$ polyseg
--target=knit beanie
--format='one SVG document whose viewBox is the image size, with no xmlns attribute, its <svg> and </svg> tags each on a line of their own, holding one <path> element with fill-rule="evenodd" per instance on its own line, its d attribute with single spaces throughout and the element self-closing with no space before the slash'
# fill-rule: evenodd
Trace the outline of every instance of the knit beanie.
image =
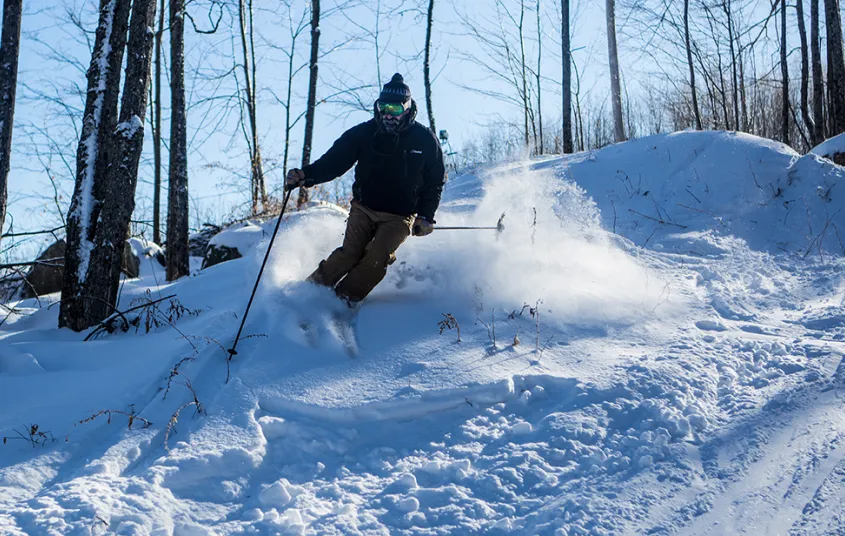
<svg viewBox="0 0 845 536">
<path fill-rule="evenodd" d="M 379 101 L 386 103 L 405 103 L 411 99 L 411 90 L 404 82 L 402 75 L 396 72 L 388 83 L 384 85 L 379 97 Z"/>
</svg>

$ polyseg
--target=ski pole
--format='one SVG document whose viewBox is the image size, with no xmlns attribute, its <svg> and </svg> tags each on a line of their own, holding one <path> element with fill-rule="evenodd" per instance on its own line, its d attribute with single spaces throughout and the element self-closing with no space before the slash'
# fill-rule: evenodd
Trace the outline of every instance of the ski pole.
<svg viewBox="0 0 845 536">
<path fill-rule="evenodd" d="M 238 331 L 232 346 L 228 351 L 230 361 L 237 353 L 236 348 L 242 333 L 248 315 L 259 285 L 260 281 L 269 258 L 270 253 L 279 229 L 280 225 L 293 190 L 292 189 L 287 191 L 284 197 L 282 208 L 266 251 L 264 259 L 260 269 L 253 289 L 245 311 Z"/>
<path fill-rule="evenodd" d="M 434 227 L 434 230 L 494 230 L 500 234 L 504 231 L 505 227 L 503 221 L 505 216 L 504 212 L 499 219 L 496 226 L 438 226 Z"/>
<path fill-rule="evenodd" d="M 466 226 L 462 227 L 460 226 L 437 226 L 432 229 L 437 230 L 498 230 L 498 227 L 478 227 Z"/>
</svg>

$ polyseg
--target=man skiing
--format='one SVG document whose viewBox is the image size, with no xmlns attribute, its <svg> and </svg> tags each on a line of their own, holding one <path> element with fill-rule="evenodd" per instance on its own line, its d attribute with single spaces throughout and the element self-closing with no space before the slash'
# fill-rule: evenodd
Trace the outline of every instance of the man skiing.
<svg viewBox="0 0 845 536">
<path fill-rule="evenodd" d="M 445 179 L 445 170 L 442 151 L 438 140 L 430 130 L 416 122 L 417 106 L 402 76 L 397 73 L 383 88 L 374 106 L 374 118 L 347 130 L 319 160 L 300 169 L 291 169 L 286 178 L 286 189 L 313 186 L 331 181 L 343 175 L 357 162 L 353 187 L 353 198 L 343 244 L 324 260 L 309 278 L 313 282 L 336 289 L 336 294 L 352 306 L 364 299 L 384 277 L 388 266 L 396 260 L 395 252 L 410 234 L 425 236 L 433 232 L 434 216 L 439 204 Z"/>
</svg>

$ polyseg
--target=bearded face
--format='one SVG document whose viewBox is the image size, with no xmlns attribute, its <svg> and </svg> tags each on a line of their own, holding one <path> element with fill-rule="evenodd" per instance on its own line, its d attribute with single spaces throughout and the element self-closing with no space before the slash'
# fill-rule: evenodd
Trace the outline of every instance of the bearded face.
<svg viewBox="0 0 845 536">
<path fill-rule="evenodd" d="M 407 116 L 409 112 L 405 111 L 399 116 L 394 116 L 387 114 L 381 114 L 381 119 L 384 130 L 389 133 L 394 133 L 398 132 L 402 125 L 403 121 Z"/>
<path fill-rule="evenodd" d="M 398 133 L 410 113 L 410 103 L 384 103 L 380 101 L 376 105 L 376 111 L 379 116 L 380 123 L 384 131 L 388 133 Z"/>
</svg>

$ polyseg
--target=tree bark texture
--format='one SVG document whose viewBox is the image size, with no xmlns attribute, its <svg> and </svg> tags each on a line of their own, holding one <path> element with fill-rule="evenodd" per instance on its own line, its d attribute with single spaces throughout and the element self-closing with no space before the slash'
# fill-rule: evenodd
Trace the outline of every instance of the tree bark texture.
<svg viewBox="0 0 845 536">
<path fill-rule="evenodd" d="M 824 87 L 822 69 L 819 12 L 819 0 L 810 0 L 811 6 L 810 40 L 812 81 L 813 89 L 813 116 L 814 122 L 813 141 L 814 145 L 821 143 L 825 138 L 824 101 Z"/>
<path fill-rule="evenodd" d="M 320 0 L 311 0 L 312 15 L 311 20 L 311 44 L 309 66 L 309 84 L 305 122 L 302 160 L 301 167 L 310 164 L 312 148 L 318 77 L 319 43 L 320 33 Z M 296 205 L 300 207 L 309 201 L 309 191 L 305 188 L 300 188 Z"/>
<path fill-rule="evenodd" d="M 815 139 L 814 133 L 815 129 L 814 122 L 809 110 L 809 60 L 807 38 L 804 15 L 803 4 L 803 0 L 796 0 L 796 6 L 801 52 L 801 87 L 800 91 L 801 107 L 801 116 L 806 128 L 810 135 L 811 140 Z M 817 143 L 810 141 L 814 145 Z"/>
<path fill-rule="evenodd" d="M 838 0 L 825 0 L 825 14 L 827 37 L 828 83 L 828 115 L 830 119 L 828 135 L 832 137 L 845 132 L 845 57 L 843 57 L 843 41 L 842 26 Z"/>
<path fill-rule="evenodd" d="M 134 0 L 127 44 L 127 58 L 118 126 L 102 145 L 108 165 L 105 178 L 106 186 L 105 200 L 101 209 L 91 259 L 89 277 L 106 280 L 108 293 L 104 300 L 96 300 L 92 305 L 93 317 L 89 319 L 89 325 L 94 325 L 112 313 L 117 303 L 124 243 L 128 235 L 131 216 L 134 210 L 139 163 L 144 142 L 144 122 L 148 101 L 154 34 L 147 30 L 154 26 L 156 0 Z"/>
<path fill-rule="evenodd" d="M 570 22 L 570 9 L 569 0 L 561 0 L 561 10 L 562 16 L 561 25 L 562 47 L 562 108 L 563 152 L 567 154 L 574 152 L 573 141 L 572 116 L 572 100 L 571 57 Z"/>
<path fill-rule="evenodd" d="M 430 68 L 431 45 L 433 21 L 434 0 L 430 0 L 428 5 L 424 57 L 423 69 L 424 79 L 426 105 L 428 116 L 430 129 L 437 135 L 432 102 L 431 77 Z"/>
<path fill-rule="evenodd" d="M 541 0 L 537 0 L 536 6 L 538 50 L 536 75 L 537 93 L 537 110 L 539 138 L 538 149 L 537 153 L 541 155 L 545 153 L 542 113 L 541 67 L 542 63 L 542 47 L 543 37 L 541 31 Z"/>
<path fill-rule="evenodd" d="M 723 9 L 726 14 L 729 46 L 731 58 L 732 76 L 732 96 L 734 112 L 734 129 L 738 131 L 741 130 L 740 124 L 739 97 L 739 88 L 737 67 L 738 65 L 734 32 L 733 19 L 731 5 L 731 0 L 723 0 Z"/>
<path fill-rule="evenodd" d="M 249 137 L 247 141 L 249 146 L 251 173 L 251 208 L 253 215 L 260 213 L 266 204 L 266 192 L 260 148 L 257 124 L 257 107 L 256 72 L 254 45 L 254 28 L 253 5 L 252 1 L 239 0 L 239 22 L 242 50 L 246 97 L 245 99 L 249 124 Z"/>
<path fill-rule="evenodd" d="M 790 142 L 789 137 L 789 78 L 787 60 L 787 38 L 786 15 L 786 0 L 781 0 L 781 30 L 780 57 L 782 81 L 782 99 L 781 116 L 782 140 L 787 146 Z"/>
<path fill-rule="evenodd" d="M 189 274 L 188 209 L 187 134 L 187 117 L 185 97 L 184 70 L 184 0 L 171 0 L 170 7 L 171 75 L 171 120 L 168 209 L 167 222 L 167 280 L 172 281 Z"/>
<path fill-rule="evenodd" d="M 689 72 L 689 79 L 693 111 L 695 120 L 695 129 L 702 130 L 701 116 L 697 96 L 697 92 L 690 34 L 689 19 L 689 0 L 684 0 L 684 11 L 683 15 L 686 53 Z"/>
<path fill-rule="evenodd" d="M 103 6 L 89 77 L 89 101 L 91 105 L 90 123 L 87 103 L 84 127 L 90 127 L 80 144 L 81 167 L 68 220 L 68 240 L 60 316 L 60 324 L 79 331 L 100 322 L 114 311 L 117 304 L 122 257 L 134 204 L 138 167 L 143 144 L 144 124 L 151 73 L 153 34 L 149 30 L 155 18 L 156 0 L 135 0 L 132 6 L 128 42 L 125 41 L 130 8 L 129 1 L 112 0 Z M 117 98 L 120 88 L 120 70 L 124 48 L 128 49 L 125 79 L 119 117 L 117 117 Z M 98 119 L 99 129 L 93 129 Z"/>
<path fill-rule="evenodd" d="M 0 39 L 0 236 L 4 225 L 7 200 L 7 182 L 10 169 L 12 135 L 13 131 L 20 38 L 22 11 L 22 0 L 4 0 L 2 28 L 2 35 Z"/>
<path fill-rule="evenodd" d="M 524 30 L 525 6 L 524 0 L 520 1 L 520 16 L 518 28 L 519 32 L 520 50 L 521 76 L 522 94 L 524 117 L 524 140 L 526 152 L 528 152 L 530 145 L 529 120 L 530 114 L 530 101 L 528 89 L 527 67 L 526 60 Z"/>
<path fill-rule="evenodd" d="M 155 54 L 154 67 L 155 71 L 154 88 L 154 119 L 153 133 L 154 167 L 153 217 L 153 240 L 156 244 L 161 245 L 161 195 L 162 173 L 162 157 L 161 153 L 162 143 L 161 110 L 162 60 L 162 46 L 165 18 L 165 0 L 160 0 L 158 27 L 155 38 Z"/>
<path fill-rule="evenodd" d="M 615 22 L 615 0 L 606 0 L 606 19 L 607 31 L 608 53 L 611 84 L 611 95 L 615 141 L 620 142 L 625 141 L 625 137 L 621 97 L 621 88 Z"/>
<path fill-rule="evenodd" d="M 108 302 L 102 302 L 109 294 L 109 285 L 105 279 L 92 277 L 92 259 L 98 228 L 101 224 L 100 214 L 110 192 L 105 180 L 108 167 L 104 147 L 108 138 L 114 134 L 118 120 L 118 101 L 120 90 L 120 75 L 130 12 L 130 0 L 101 0 L 98 26 L 96 31 L 91 63 L 87 73 L 87 95 L 79 146 L 77 152 L 77 170 L 74 191 L 67 219 L 67 241 L 59 319 L 59 326 L 79 331 L 91 326 L 90 322 L 103 307 L 108 307 Z"/>
</svg>

